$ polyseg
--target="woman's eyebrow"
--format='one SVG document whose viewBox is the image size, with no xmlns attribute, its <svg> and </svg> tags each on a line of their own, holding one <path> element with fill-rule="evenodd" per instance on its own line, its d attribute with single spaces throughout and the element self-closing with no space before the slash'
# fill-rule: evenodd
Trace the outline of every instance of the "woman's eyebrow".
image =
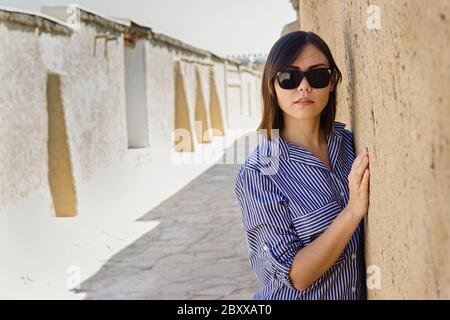
<svg viewBox="0 0 450 320">
<path fill-rule="evenodd" d="M 316 64 L 309 67 L 308 69 L 310 69 L 320 66 L 328 66 L 326 64 L 320 63 L 318 64 Z"/>
<path fill-rule="evenodd" d="M 326 66 L 327 68 L 327 65 L 323 63 L 319 63 L 319 64 L 312 65 L 307 69 L 305 70 L 307 70 L 320 66 Z M 299 69 L 301 69 L 296 66 L 289 66 L 290 68 Z"/>
</svg>

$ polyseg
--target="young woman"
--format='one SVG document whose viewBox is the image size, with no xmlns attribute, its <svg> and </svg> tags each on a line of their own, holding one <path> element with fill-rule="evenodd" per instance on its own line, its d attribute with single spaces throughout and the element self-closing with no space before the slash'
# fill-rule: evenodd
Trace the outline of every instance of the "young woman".
<svg viewBox="0 0 450 320">
<path fill-rule="evenodd" d="M 345 124 L 335 121 L 336 105 L 336 86 L 341 80 L 341 74 L 326 43 L 317 35 L 311 32 L 295 31 L 282 36 L 270 50 L 264 70 L 262 81 L 263 111 L 262 120 L 258 129 L 265 132 L 258 145 L 236 174 L 235 193 L 242 211 L 244 226 L 248 243 L 250 264 L 262 285 L 252 298 L 260 299 L 366 299 L 364 248 L 363 240 L 364 216 L 367 212 L 369 203 L 369 160 L 367 147 L 355 159 L 355 149 L 352 132 L 344 128 Z"/>
</svg>

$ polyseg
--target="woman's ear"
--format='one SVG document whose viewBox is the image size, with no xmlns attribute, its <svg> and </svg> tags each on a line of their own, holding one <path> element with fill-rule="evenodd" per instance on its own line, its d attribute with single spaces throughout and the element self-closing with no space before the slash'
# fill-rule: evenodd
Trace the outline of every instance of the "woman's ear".
<svg viewBox="0 0 450 320">
<path fill-rule="evenodd" d="M 334 72 L 331 78 L 330 93 L 335 89 L 335 74 Z"/>
</svg>

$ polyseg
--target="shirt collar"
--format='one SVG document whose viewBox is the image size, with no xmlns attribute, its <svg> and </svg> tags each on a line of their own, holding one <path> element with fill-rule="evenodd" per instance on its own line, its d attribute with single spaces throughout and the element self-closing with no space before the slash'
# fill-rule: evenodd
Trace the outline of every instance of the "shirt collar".
<svg viewBox="0 0 450 320">
<path fill-rule="evenodd" d="M 269 156 L 278 156 L 284 160 L 300 162 L 309 165 L 318 167 L 323 169 L 328 170 L 324 163 L 307 150 L 297 145 L 288 142 L 279 136 L 277 135 L 272 138 L 272 142 L 265 138 L 263 139 L 261 144 L 262 148 L 262 154 Z M 334 172 L 335 165 L 337 161 L 342 141 L 342 132 L 346 125 L 343 123 L 335 121 L 331 133 L 328 135 L 326 140 L 332 169 Z"/>
</svg>

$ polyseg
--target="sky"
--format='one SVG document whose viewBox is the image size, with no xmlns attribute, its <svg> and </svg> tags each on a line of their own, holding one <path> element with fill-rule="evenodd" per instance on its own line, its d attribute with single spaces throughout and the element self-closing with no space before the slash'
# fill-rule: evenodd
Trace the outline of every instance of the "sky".
<svg viewBox="0 0 450 320">
<path fill-rule="evenodd" d="M 126 17 L 150 26 L 153 31 L 171 36 L 191 45 L 223 56 L 231 54 L 268 53 L 272 46 L 279 37 L 283 26 L 295 20 L 296 14 L 289 0 L 129 0 L 123 1 L 99 0 L 0 0 L 0 6 L 19 8 L 39 12 L 42 5 L 61 5 L 74 3 L 108 16 Z"/>
</svg>

